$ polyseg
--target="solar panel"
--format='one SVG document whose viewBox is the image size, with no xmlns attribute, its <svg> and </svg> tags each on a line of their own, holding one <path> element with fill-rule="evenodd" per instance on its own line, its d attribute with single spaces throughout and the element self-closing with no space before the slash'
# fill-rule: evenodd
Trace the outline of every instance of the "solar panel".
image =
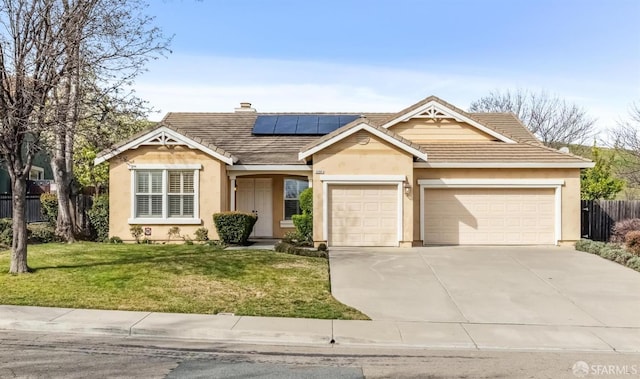
<svg viewBox="0 0 640 379">
<path fill-rule="evenodd" d="M 267 115 L 265 116 L 258 116 L 255 122 L 253 129 L 253 134 L 258 135 L 273 135 L 276 123 L 278 116 Z"/>
<path fill-rule="evenodd" d="M 296 130 L 298 119 L 298 115 L 279 115 L 276 123 L 274 133 L 276 135 L 292 135 L 296 134 Z"/>
<path fill-rule="evenodd" d="M 318 123 L 319 117 L 315 115 L 298 115 L 298 120 L 296 132 L 297 135 L 318 135 Z"/>
<path fill-rule="evenodd" d="M 340 116 L 334 115 L 323 115 L 319 117 L 319 122 L 318 133 L 322 135 L 327 134 L 339 128 L 340 126 Z"/>
<path fill-rule="evenodd" d="M 341 127 L 349 123 L 354 121 L 360 117 L 359 115 L 341 115 L 339 116 L 340 120 L 340 127 Z"/>
<path fill-rule="evenodd" d="M 325 135 L 357 119 L 359 115 L 330 115 L 322 114 L 320 115 L 306 114 L 301 115 L 289 114 L 283 115 L 259 115 L 256 119 L 252 133 L 255 135 Z"/>
</svg>

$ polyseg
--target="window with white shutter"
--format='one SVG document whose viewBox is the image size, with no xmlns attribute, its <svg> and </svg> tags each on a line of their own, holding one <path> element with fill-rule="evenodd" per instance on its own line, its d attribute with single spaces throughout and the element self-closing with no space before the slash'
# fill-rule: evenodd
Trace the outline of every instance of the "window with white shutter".
<svg viewBox="0 0 640 379">
<path fill-rule="evenodd" d="M 133 207 L 132 217 L 128 222 L 133 223 L 151 223 L 178 224 L 182 223 L 193 224 L 200 223 L 198 212 L 198 174 L 200 165 L 180 165 L 179 169 L 155 169 L 156 165 L 145 165 L 154 167 L 154 169 L 140 169 L 143 165 L 138 165 L 133 170 L 132 178 L 134 182 L 133 186 L 134 192 L 132 199 Z"/>
</svg>

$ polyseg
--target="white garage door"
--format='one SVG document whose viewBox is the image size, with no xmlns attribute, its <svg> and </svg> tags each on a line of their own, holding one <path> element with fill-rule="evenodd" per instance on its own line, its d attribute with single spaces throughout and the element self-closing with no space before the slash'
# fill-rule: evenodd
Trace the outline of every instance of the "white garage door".
<svg viewBox="0 0 640 379">
<path fill-rule="evenodd" d="M 425 244 L 486 244 L 507 245 L 530 244 L 554 244 L 554 189 L 544 188 L 534 189 L 425 189 Z"/>
<path fill-rule="evenodd" d="M 329 232 L 328 241 L 330 246 L 398 246 L 397 227 L 397 215 L 398 187 L 394 185 L 330 185 L 328 211 Z"/>
</svg>

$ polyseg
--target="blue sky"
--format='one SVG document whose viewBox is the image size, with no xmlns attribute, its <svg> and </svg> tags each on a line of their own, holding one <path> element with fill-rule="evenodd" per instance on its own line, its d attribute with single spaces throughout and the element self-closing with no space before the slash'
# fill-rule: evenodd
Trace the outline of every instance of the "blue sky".
<svg viewBox="0 0 640 379">
<path fill-rule="evenodd" d="M 149 71 L 138 79 L 135 87 L 139 96 L 147 100 L 161 112 L 151 117 L 158 120 L 167 111 L 230 111 L 242 101 L 250 101 L 260 111 L 396 111 L 432 94 L 463 108 L 492 90 L 520 88 L 549 91 L 583 107 L 606 128 L 625 116 L 630 102 L 640 100 L 640 0 L 549 0 L 421 1 L 415 0 L 375 1 L 209 0 L 152 0 L 149 12 L 167 35 L 173 35 L 172 54 L 149 64 Z"/>
</svg>

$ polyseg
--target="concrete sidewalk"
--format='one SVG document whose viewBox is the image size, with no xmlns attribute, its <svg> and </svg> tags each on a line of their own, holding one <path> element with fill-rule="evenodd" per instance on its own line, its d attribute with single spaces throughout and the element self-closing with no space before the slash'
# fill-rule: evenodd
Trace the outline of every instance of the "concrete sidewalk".
<svg viewBox="0 0 640 379">
<path fill-rule="evenodd" d="M 640 328 L 628 328 L 502 324 L 417 322 L 397 321 L 355 321 L 211 315 L 183 314 L 13 306 L 0 305 L 0 329 L 26 331 L 100 334 L 177 339 L 204 340 L 214 342 L 259 343 L 283 345 L 328 345 L 332 343 L 343 346 L 449 349 L 509 350 L 609 351 L 640 353 Z"/>
</svg>

